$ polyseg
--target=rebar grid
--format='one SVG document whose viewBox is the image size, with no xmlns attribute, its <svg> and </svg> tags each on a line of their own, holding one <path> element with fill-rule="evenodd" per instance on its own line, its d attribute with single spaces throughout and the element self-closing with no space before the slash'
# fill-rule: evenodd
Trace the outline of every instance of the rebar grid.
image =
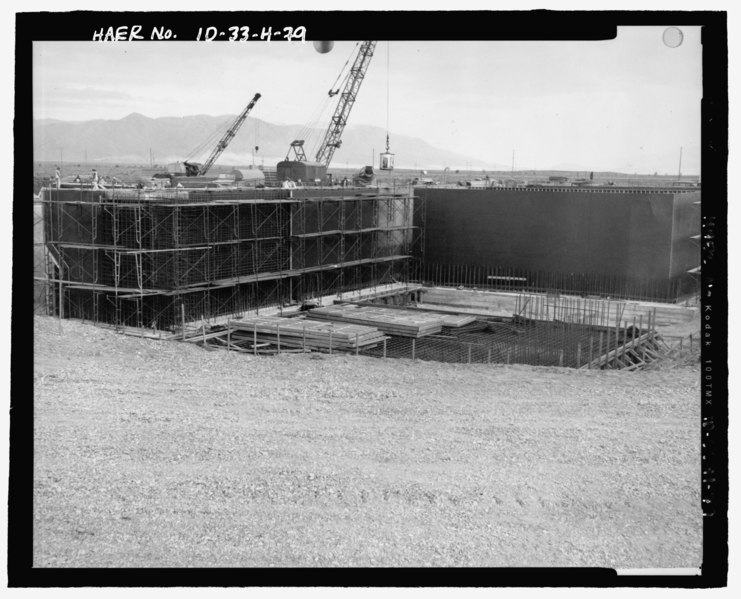
<svg viewBox="0 0 741 599">
<path fill-rule="evenodd" d="M 590 273 L 567 273 L 548 271 L 536 271 L 512 268 L 486 267 L 456 264 L 427 263 L 416 259 L 411 281 L 422 285 L 435 286 L 463 287 L 469 289 L 496 290 L 509 292 L 560 293 L 588 296 L 674 303 L 683 298 L 697 295 L 699 291 L 698 281 L 688 274 L 670 279 L 659 279 Z"/>
<path fill-rule="evenodd" d="M 515 324 L 508 322 L 478 322 L 486 326 L 475 332 L 460 332 L 446 326 L 442 333 L 414 339 L 409 337 L 391 336 L 385 346 L 362 350 L 363 354 L 376 357 L 401 358 L 452 363 L 489 364 L 521 364 L 578 368 L 592 367 L 597 368 L 638 367 L 640 353 L 628 354 L 632 341 L 640 338 L 641 342 L 652 341 L 641 337 L 637 331 L 621 325 L 613 328 L 554 322 L 530 321 L 526 323 Z M 655 352 L 657 343 L 647 344 L 646 352 Z M 645 353 L 643 357 L 647 363 L 656 357 Z"/>
<path fill-rule="evenodd" d="M 172 191 L 147 193 L 130 190 L 97 191 L 76 189 L 43 190 L 43 204 L 49 207 L 44 216 L 45 247 L 57 263 L 48 268 L 50 287 L 55 285 L 55 313 L 126 326 L 167 328 L 179 324 L 184 313 L 188 321 L 272 305 L 280 306 L 313 297 L 381 284 L 408 276 L 408 269 L 401 265 L 407 258 L 403 230 L 411 237 L 412 223 L 399 221 L 388 235 L 378 232 L 378 204 L 389 200 L 382 194 L 365 194 L 348 198 L 338 194 L 328 198 L 294 199 L 284 190 L 241 190 L 237 192 Z M 292 233 L 296 230 L 314 233 L 307 238 Z M 383 252 L 374 250 L 382 235 Z M 408 200 L 400 196 L 392 201 L 402 205 Z M 306 226 L 307 213 L 315 229 Z"/>
</svg>

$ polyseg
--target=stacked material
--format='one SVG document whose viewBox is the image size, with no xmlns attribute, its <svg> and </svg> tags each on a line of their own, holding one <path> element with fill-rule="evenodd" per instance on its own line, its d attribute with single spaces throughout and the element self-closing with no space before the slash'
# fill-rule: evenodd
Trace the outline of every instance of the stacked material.
<svg viewBox="0 0 741 599">
<path fill-rule="evenodd" d="M 456 335 L 466 333 L 480 332 L 486 330 L 492 325 L 484 321 L 473 320 L 475 321 L 457 326 L 451 326 L 447 325 L 443 327 L 443 334 Z"/>
<path fill-rule="evenodd" d="M 346 304 L 313 309 L 307 313 L 310 319 L 363 325 L 375 327 L 384 333 L 392 335 L 417 338 L 429 335 L 440 333 L 442 329 L 444 317 L 438 314 L 430 314 L 409 310 L 404 310 Z"/>
<path fill-rule="evenodd" d="M 275 316 L 257 317 L 239 320 L 230 320 L 228 324 L 233 342 L 237 344 L 245 341 L 278 344 L 282 346 L 315 350 L 333 349 L 344 350 L 366 349 L 377 345 L 387 338 L 377 328 L 347 324 L 338 324 L 305 320 L 304 318 L 294 318 L 288 319 Z"/>
<path fill-rule="evenodd" d="M 454 328 L 463 327 L 475 322 L 478 316 L 474 314 L 447 313 L 432 309 L 421 310 L 416 307 L 411 308 L 407 307 L 392 305 L 385 305 L 375 304 L 371 302 L 348 302 L 350 303 L 364 306 L 375 307 L 392 310 L 401 310 L 409 313 L 416 312 L 414 313 L 424 312 L 429 315 L 433 314 L 442 320 L 443 327 Z"/>
<path fill-rule="evenodd" d="M 464 315 L 457 314 L 453 315 L 440 315 L 442 319 L 442 323 L 444 327 L 457 328 L 465 326 L 470 324 L 476 321 L 476 316 L 470 315 Z"/>
</svg>

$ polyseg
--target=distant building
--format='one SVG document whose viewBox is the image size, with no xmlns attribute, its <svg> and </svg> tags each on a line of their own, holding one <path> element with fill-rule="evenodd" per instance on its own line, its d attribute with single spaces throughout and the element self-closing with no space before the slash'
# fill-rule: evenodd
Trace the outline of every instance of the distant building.
<svg viewBox="0 0 741 599">
<path fill-rule="evenodd" d="M 264 172 L 258 169 L 233 169 L 229 175 L 235 182 L 239 186 L 253 186 L 263 184 L 265 183 L 265 176 Z"/>
<path fill-rule="evenodd" d="M 674 181 L 671 185 L 672 187 L 687 188 L 694 188 L 699 186 L 699 183 L 694 181 Z"/>
</svg>

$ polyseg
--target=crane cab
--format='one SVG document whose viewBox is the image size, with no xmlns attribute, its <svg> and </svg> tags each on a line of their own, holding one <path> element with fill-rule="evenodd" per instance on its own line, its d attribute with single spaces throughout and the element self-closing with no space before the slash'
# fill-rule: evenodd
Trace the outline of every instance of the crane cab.
<svg viewBox="0 0 741 599">
<path fill-rule="evenodd" d="M 394 154 L 389 152 L 384 152 L 380 154 L 380 164 L 379 166 L 380 170 L 394 170 Z"/>
</svg>

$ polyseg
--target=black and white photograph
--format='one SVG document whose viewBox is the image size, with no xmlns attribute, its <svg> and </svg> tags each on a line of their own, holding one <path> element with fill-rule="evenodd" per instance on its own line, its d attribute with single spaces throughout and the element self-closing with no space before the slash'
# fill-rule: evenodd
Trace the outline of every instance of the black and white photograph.
<svg viewBox="0 0 741 599">
<path fill-rule="evenodd" d="M 727 405 L 725 232 L 728 98 L 725 12 L 380 11 L 371 6 L 358 11 L 17 13 L 13 303 L 13 344 L 33 338 L 13 360 L 8 570 L 10 586 L 301 586 L 394 586 L 392 572 L 408 577 L 403 586 L 725 586 L 727 571 Z M 29 228 L 26 185 L 33 170 L 33 231 Z"/>
</svg>

